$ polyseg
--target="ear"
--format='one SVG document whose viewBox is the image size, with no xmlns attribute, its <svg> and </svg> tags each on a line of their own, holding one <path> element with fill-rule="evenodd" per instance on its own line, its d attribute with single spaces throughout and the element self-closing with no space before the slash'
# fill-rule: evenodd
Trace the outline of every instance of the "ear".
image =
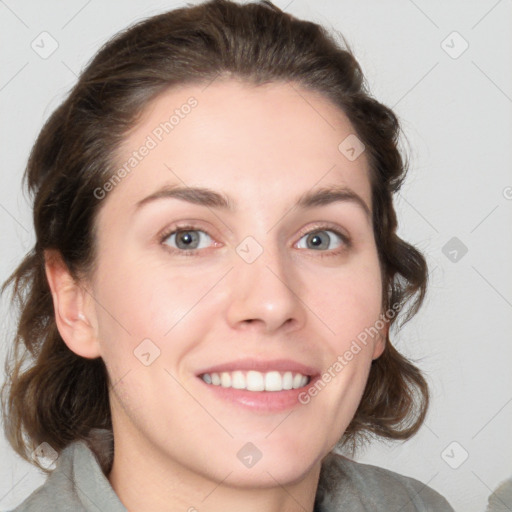
<svg viewBox="0 0 512 512">
<path fill-rule="evenodd" d="M 386 347 L 386 343 L 389 331 L 389 325 L 390 327 L 389 321 L 384 321 L 385 324 L 383 328 L 379 330 L 379 335 L 375 341 L 374 345 L 374 349 L 372 357 L 373 361 L 374 360 L 380 357 L 384 351 Z"/>
<path fill-rule="evenodd" d="M 96 358 L 100 356 L 100 348 L 97 337 L 96 318 L 91 295 L 85 290 L 84 286 L 73 278 L 60 253 L 55 250 L 45 250 L 45 271 L 52 295 L 57 328 L 62 338 L 70 350 L 85 358 Z"/>
</svg>

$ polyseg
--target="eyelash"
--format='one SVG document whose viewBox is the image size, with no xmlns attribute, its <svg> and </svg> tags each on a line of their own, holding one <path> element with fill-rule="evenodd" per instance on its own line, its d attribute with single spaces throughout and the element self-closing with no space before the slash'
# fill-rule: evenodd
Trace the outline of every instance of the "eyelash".
<svg viewBox="0 0 512 512">
<path fill-rule="evenodd" d="M 164 246 L 164 248 L 173 254 L 177 254 L 181 256 L 199 256 L 200 249 L 195 249 L 185 250 L 172 248 L 167 244 L 165 242 L 171 235 L 189 231 L 199 231 L 208 235 L 213 241 L 213 237 L 206 231 L 192 224 L 173 226 L 165 231 L 159 236 L 160 244 Z M 350 238 L 331 225 L 327 224 L 318 224 L 307 230 L 300 233 L 299 241 L 305 236 L 312 233 L 324 231 L 332 232 L 342 240 L 344 247 L 329 251 L 310 251 L 318 252 L 320 257 L 330 257 L 339 256 L 348 249 L 352 248 L 352 243 Z"/>
</svg>

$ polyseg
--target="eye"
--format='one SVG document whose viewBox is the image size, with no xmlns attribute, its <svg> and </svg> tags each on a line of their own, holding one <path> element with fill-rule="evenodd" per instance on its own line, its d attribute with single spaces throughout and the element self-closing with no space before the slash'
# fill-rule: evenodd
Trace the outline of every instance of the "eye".
<svg viewBox="0 0 512 512">
<path fill-rule="evenodd" d="M 205 238 L 211 240 L 211 238 L 205 231 L 191 227 L 181 227 L 166 234 L 162 237 L 162 243 L 171 246 L 171 248 L 180 251 L 191 251 L 206 248 L 200 244 Z M 209 246 L 207 242 L 206 247 Z"/>
<path fill-rule="evenodd" d="M 298 243 L 298 248 L 303 248 L 321 252 L 334 251 L 334 254 L 338 254 L 345 247 L 350 247 L 350 241 L 347 236 L 346 236 L 334 229 L 327 229 L 317 228 L 310 231 L 303 236 L 301 240 L 305 239 L 305 246 Z M 332 243 L 338 243 L 337 247 L 332 247 Z"/>
</svg>

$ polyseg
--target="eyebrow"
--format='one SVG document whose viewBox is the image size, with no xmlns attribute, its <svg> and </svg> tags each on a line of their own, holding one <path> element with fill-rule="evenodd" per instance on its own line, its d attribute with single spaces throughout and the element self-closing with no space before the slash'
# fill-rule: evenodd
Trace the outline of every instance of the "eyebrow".
<svg viewBox="0 0 512 512">
<path fill-rule="evenodd" d="M 136 205 L 136 209 L 156 200 L 173 198 L 185 201 L 197 205 L 224 210 L 230 212 L 236 212 L 236 202 L 231 198 L 224 194 L 205 187 L 193 187 L 174 185 L 176 186 L 165 186 L 139 201 Z M 364 212 L 368 220 L 371 220 L 371 212 L 365 201 L 356 193 L 348 187 L 344 186 L 331 186 L 329 187 L 324 187 L 309 191 L 301 195 L 296 201 L 294 207 L 301 209 L 310 209 L 316 207 L 324 206 L 339 202 L 350 202 L 360 207 Z"/>
</svg>

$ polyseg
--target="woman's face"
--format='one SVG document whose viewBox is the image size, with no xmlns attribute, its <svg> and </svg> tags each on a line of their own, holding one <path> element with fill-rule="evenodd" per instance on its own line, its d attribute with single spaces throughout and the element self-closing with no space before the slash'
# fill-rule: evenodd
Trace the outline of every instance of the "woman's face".
<svg viewBox="0 0 512 512">
<path fill-rule="evenodd" d="M 382 338 L 369 335 L 364 345 L 356 337 L 380 318 L 382 293 L 380 269 L 372 227 L 368 162 L 345 115 L 320 95 L 289 84 L 273 84 L 256 87 L 229 80 L 217 81 L 208 86 L 187 86 L 164 93 L 148 108 L 117 155 L 118 175 L 94 194 L 105 197 L 97 221 L 97 266 L 90 282 L 98 344 L 112 383 L 111 402 L 116 448 L 137 453 L 154 461 L 220 482 L 228 476 L 233 485 L 275 485 L 300 479 L 330 451 L 353 418 L 364 389 L 372 359 L 382 354 Z"/>
</svg>

